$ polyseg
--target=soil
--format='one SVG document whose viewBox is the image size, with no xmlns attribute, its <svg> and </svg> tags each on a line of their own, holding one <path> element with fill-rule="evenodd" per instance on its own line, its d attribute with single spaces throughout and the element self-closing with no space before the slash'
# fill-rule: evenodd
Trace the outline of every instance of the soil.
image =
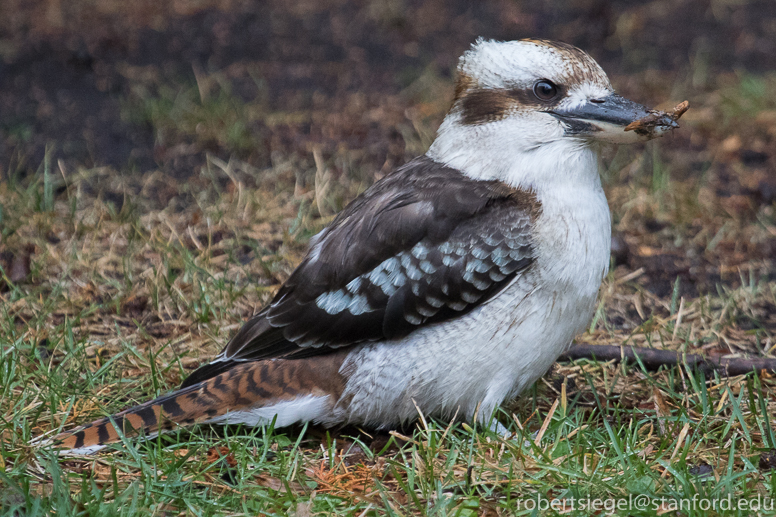
<svg viewBox="0 0 776 517">
<path fill-rule="evenodd" d="M 429 67 L 442 76 L 449 76 L 459 56 L 476 37 L 507 39 L 532 37 L 562 40 L 580 46 L 594 56 L 611 75 L 631 74 L 650 69 L 673 71 L 689 68 L 693 60 L 703 59 L 711 73 L 734 70 L 757 72 L 776 69 L 776 3 L 766 0 L 720 5 L 703 0 L 647 1 L 560 0 L 555 2 L 463 1 L 428 0 L 379 2 L 361 1 L 180 1 L 164 7 L 148 1 L 121 3 L 78 0 L 63 5 L 57 0 L 6 0 L 0 8 L 0 153 L 0 170 L 5 174 L 37 170 L 48 147 L 53 158 L 88 167 L 110 165 L 121 171 L 144 171 L 157 168 L 179 175 L 193 174 L 201 157 L 176 166 L 163 149 L 155 149 L 154 128 L 132 122 L 122 111 L 122 101 L 150 76 L 194 85 L 194 70 L 231 70 L 232 90 L 247 100 L 266 93 L 270 109 L 281 111 L 304 109 L 328 100 L 333 109 L 341 106 L 340 100 L 357 91 L 375 105 L 388 95 L 395 94 Z M 321 138 L 308 128 L 293 128 L 285 138 L 269 138 L 264 127 L 250 130 L 262 152 L 252 157 L 257 166 L 265 165 L 273 151 L 305 150 L 309 141 Z M 391 141 L 393 125 L 377 122 L 373 128 L 353 128 L 352 143 L 378 155 L 388 151 L 374 143 Z M 243 70 L 253 65 L 261 70 L 263 93 Z M 228 158 L 229 149 L 209 149 Z"/>
</svg>

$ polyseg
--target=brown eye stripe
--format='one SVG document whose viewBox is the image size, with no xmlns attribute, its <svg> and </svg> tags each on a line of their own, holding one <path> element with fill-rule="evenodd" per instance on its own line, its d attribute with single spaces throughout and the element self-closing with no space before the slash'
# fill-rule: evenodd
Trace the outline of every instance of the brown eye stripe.
<svg viewBox="0 0 776 517">
<path fill-rule="evenodd" d="M 490 90 L 477 90 L 471 91 L 466 94 L 460 99 L 459 104 L 462 116 L 462 122 L 466 125 L 474 125 L 486 123 L 504 118 L 510 109 L 514 108 L 516 103 L 515 99 L 510 96 L 506 90 Z"/>
<path fill-rule="evenodd" d="M 546 110 L 555 107 L 565 95 L 565 90 L 561 85 L 557 85 L 558 95 L 551 101 L 543 101 L 537 98 L 532 88 L 524 89 L 477 89 L 463 92 L 457 97 L 456 104 L 462 115 L 462 124 L 467 125 L 476 125 L 503 119 L 507 116 L 510 111 L 527 109 L 534 110 Z"/>
<path fill-rule="evenodd" d="M 457 77 L 453 101 L 453 105 L 460 99 L 469 91 L 477 87 L 475 80 L 470 76 L 466 74 L 461 72 Z"/>
</svg>

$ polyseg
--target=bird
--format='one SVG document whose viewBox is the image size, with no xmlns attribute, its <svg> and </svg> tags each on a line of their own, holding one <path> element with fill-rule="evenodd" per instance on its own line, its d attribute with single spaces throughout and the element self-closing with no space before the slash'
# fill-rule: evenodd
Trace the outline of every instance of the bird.
<svg viewBox="0 0 776 517">
<path fill-rule="evenodd" d="M 453 101 L 428 151 L 381 178 L 344 208 L 328 226 L 310 240 L 307 253 L 270 302 L 242 326 L 214 360 L 194 371 L 176 391 L 57 436 L 50 442 L 72 454 L 92 453 L 127 436 L 149 437 L 195 423 L 287 426 L 308 421 L 330 427 L 348 424 L 384 430 L 417 420 L 419 414 L 444 420 L 469 419 L 487 423 L 501 403 L 520 394 L 546 372 L 593 317 L 599 288 L 610 267 L 611 216 L 599 174 L 600 143 L 633 143 L 664 135 L 679 125 L 672 119 L 616 94 L 605 72 L 589 54 L 567 43 L 534 39 L 499 41 L 478 38 L 459 60 Z"/>
</svg>

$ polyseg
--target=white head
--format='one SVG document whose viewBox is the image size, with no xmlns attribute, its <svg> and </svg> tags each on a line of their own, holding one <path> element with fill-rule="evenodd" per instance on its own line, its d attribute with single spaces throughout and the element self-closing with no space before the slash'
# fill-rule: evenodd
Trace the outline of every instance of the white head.
<svg viewBox="0 0 776 517">
<path fill-rule="evenodd" d="M 535 182 L 533 176 L 549 173 L 549 168 L 570 168 L 574 163 L 561 164 L 558 160 L 584 160 L 588 170 L 590 161 L 596 159 L 590 145 L 597 141 L 628 143 L 659 135 L 662 131 L 646 132 L 624 131 L 627 125 L 648 115 L 647 108 L 616 95 L 605 73 L 593 59 L 578 48 L 562 43 L 539 40 L 527 40 L 500 42 L 480 39 L 461 57 L 454 101 L 428 153 L 431 157 L 476 177 L 499 179 L 529 187 Z"/>
</svg>

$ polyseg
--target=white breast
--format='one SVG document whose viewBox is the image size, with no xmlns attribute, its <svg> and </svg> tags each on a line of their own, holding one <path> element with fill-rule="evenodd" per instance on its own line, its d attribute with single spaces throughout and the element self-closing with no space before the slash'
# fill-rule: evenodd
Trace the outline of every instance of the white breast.
<svg viewBox="0 0 776 517">
<path fill-rule="evenodd" d="M 566 188 L 540 189 L 536 194 L 542 204 L 542 214 L 537 223 L 537 258 L 530 268 L 493 300 L 458 319 L 420 329 L 401 341 L 369 344 L 354 350 L 343 367 L 344 372 L 352 372 L 340 405 L 331 419 L 384 427 L 417 418 L 416 404 L 427 415 L 450 419 L 457 411 L 460 417 L 470 418 L 480 405 L 480 417 L 486 420 L 505 398 L 516 395 L 544 374 L 575 336 L 585 328 L 593 313 L 600 283 L 608 268 L 610 240 L 610 217 L 605 197 L 595 170 L 595 181 L 579 182 Z"/>
</svg>

